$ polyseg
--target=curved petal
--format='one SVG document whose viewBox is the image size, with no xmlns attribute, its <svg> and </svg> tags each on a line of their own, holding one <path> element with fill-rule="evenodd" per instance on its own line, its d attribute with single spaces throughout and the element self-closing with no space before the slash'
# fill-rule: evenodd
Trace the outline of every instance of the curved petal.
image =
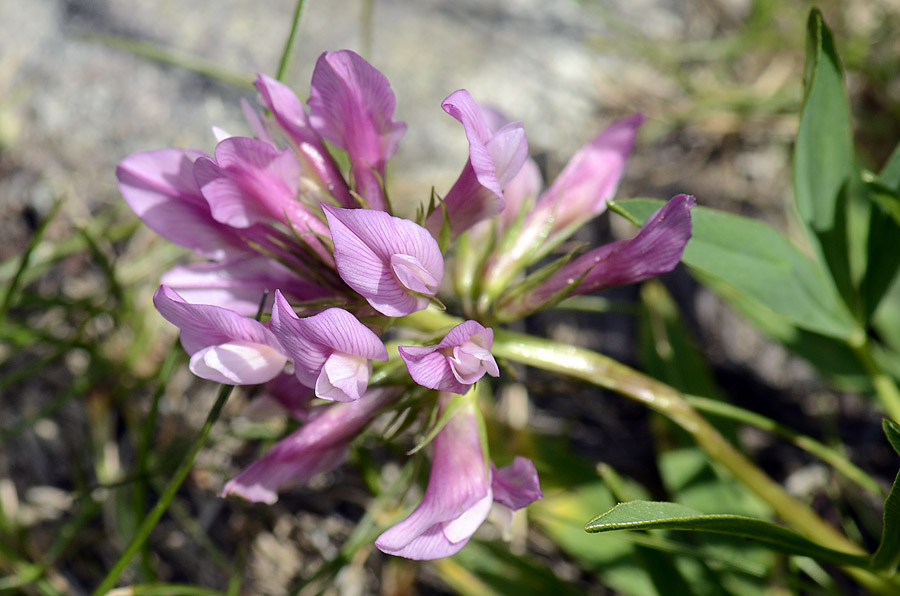
<svg viewBox="0 0 900 596">
<path fill-rule="evenodd" d="M 341 209 L 323 205 L 335 246 L 334 255 L 336 267 L 342 279 L 369 302 L 376 310 L 388 316 L 403 316 L 427 307 L 428 299 L 411 292 L 434 296 L 444 274 L 443 258 L 436 241 L 426 230 L 411 221 L 391 216 L 384 212 L 366 209 Z M 400 274 L 395 273 L 396 268 L 401 269 Z"/>
<path fill-rule="evenodd" d="M 504 209 L 503 187 L 513 179 L 527 158 L 528 146 L 521 122 L 510 122 L 494 132 L 488 127 L 487 120 L 490 114 L 486 114 L 466 90 L 458 90 L 446 98 L 441 107 L 462 124 L 469 142 L 469 159 L 459 177 L 445 197 L 443 203 L 449 220 L 451 235 L 455 237 L 480 221 L 499 213 Z M 426 219 L 426 228 L 437 237 L 442 226 L 444 209 L 437 209 Z"/>
<path fill-rule="evenodd" d="M 253 319 L 247 318 L 227 309 L 210 305 L 189 304 L 184 299 L 171 289 L 163 285 L 154 293 L 153 302 L 157 309 L 166 319 L 181 329 L 181 342 L 187 352 L 192 355 L 206 347 L 236 342 L 265 345 L 283 354 L 284 350 L 275 337 L 264 325 Z"/>
<path fill-rule="evenodd" d="M 348 402 L 359 399 L 366 390 L 372 370 L 371 361 L 364 357 L 338 352 L 334 352 L 327 358 L 317 379 L 315 390 L 318 397 L 331 400 Z"/>
<path fill-rule="evenodd" d="M 492 487 L 494 500 L 512 510 L 517 510 L 526 507 L 536 500 L 542 498 L 543 494 L 540 489 L 538 475 L 534 465 L 529 459 L 517 455 L 512 464 L 498 470 L 491 462 L 492 476 Z"/>
<path fill-rule="evenodd" d="M 397 393 L 391 389 L 377 388 L 369 390 L 362 398 L 351 403 L 342 403 L 326 406 L 324 411 L 298 430 L 279 442 L 261 458 L 224 486 L 223 495 L 234 494 L 255 502 L 265 502 L 271 504 L 277 501 L 277 492 L 291 486 L 302 486 L 316 474 L 334 468 L 346 458 L 348 444 L 375 415 L 397 397 Z"/>
<path fill-rule="evenodd" d="M 230 254 L 246 252 L 247 248 L 236 234 L 213 218 L 193 174 L 194 162 L 203 156 L 201 152 L 170 149 L 133 154 L 117 165 L 116 173 L 120 191 L 133 211 L 154 231 L 171 241 L 191 249 L 204 256 L 220 260 Z"/>
<path fill-rule="evenodd" d="M 324 145 L 320 136 L 311 126 L 304 107 L 291 89 L 279 81 L 260 73 L 254 84 L 259 92 L 264 104 L 274 116 L 277 123 L 295 143 L 297 151 L 306 158 L 325 188 L 343 205 L 348 207 L 356 205 L 340 172 Z"/>
<path fill-rule="evenodd" d="M 272 380 L 281 373 L 287 360 L 285 355 L 269 346 L 262 344 L 239 341 L 233 341 L 203 348 L 192 355 L 190 362 L 190 369 L 197 376 L 223 384 L 238 385 L 260 384 Z"/>
<path fill-rule="evenodd" d="M 311 125 L 325 138 L 348 152 L 357 189 L 373 209 L 384 209 L 386 205 L 379 180 L 384 177 L 386 163 L 396 150 L 399 140 L 406 131 L 406 124 L 392 120 L 396 100 L 385 76 L 351 50 L 322 53 L 316 64 L 313 74 L 309 101 Z"/>
<path fill-rule="evenodd" d="M 428 484 L 421 503 L 407 518 L 381 534 L 374 544 L 385 553 L 421 560 L 447 556 L 461 549 L 487 515 L 490 502 L 485 508 L 485 499 L 491 497 L 491 490 L 485 467 L 474 406 L 470 403 L 456 413 L 434 439 L 434 456 Z"/>
</svg>

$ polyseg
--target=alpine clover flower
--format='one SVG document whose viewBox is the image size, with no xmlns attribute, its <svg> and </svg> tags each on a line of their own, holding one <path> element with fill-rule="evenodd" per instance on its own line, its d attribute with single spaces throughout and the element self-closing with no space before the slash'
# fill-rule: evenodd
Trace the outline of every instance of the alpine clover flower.
<svg viewBox="0 0 900 596">
<path fill-rule="evenodd" d="M 469 320 L 451 329 L 439 344 L 425 347 L 411 346 L 400 346 L 399 351 L 413 380 L 420 385 L 432 389 L 463 394 L 486 373 L 494 377 L 499 377 L 499 370 L 496 362 L 490 352 L 493 341 L 493 330 L 484 327 L 475 321 Z"/>
<path fill-rule="evenodd" d="M 520 457 L 512 466 L 496 471 L 492 463 L 490 469 L 485 464 L 474 401 L 467 401 L 450 419 L 434 439 L 431 474 L 422 501 L 408 517 L 383 533 L 374 543 L 383 552 L 412 559 L 425 560 L 449 556 L 461 550 L 486 518 L 495 500 L 511 510 L 523 508 L 542 496 L 536 471 L 529 460 Z M 440 401 L 445 409 L 449 402 L 448 394 L 443 394 Z"/>
<path fill-rule="evenodd" d="M 195 150 L 166 149 L 135 154 L 122 161 L 116 171 L 122 195 L 138 216 L 161 236 L 194 252 L 200 258 L 167 271 L 153 299 L 157 310 L 177 327 L 195 375 L 224 384 L 263 385 L 263 395 L 303 424 L 225 485 L 224 493 L 272 504 L 280 491 L 299 486 L 344 461 L 350 444 L 380 413 L 390 410 L 424 432 L 428 420 L 438 420 L 431 433 L 432 468 L 423 499 L 407 519 L 382 533 L 375 544 L 385 552 L 419 560 L 451 555 L 464 546 L 492 509 L 521 509 L 541 497 L 536 468 L 523 456 L 498 469 L 489 460 L 480 432 L 477 383 L 486 375 L 500 376 L 493 354 L 493 323 L 513 320 L 550 306 L 569 295 L 647 279 L 675 267 L 690 236 L 692 197 L 679 194 L 649 219 L 634 239 L 562 255 L 554 253 L 575 230 L 605 210 L 617 187 L 643 116 L 637 115 L 614 124 L 579 151 L 553 184 L 543 192 L 540 172 L 529 154 L 523 125 L 477 103 L 465 89 L 449 94 L 441 108 L 460 123 L 469 145 L 467 161 L 453 186 L 410 220 L 393 215 L 386 185 L 389 161 L 407 127 L 394 119 L 395 99 L 387 78 L 355 53 L 345 50 L 323 54 L 316 63 L 307 107 L 284 83 L 260 74 L 255 83 L 263 111 L 242 103 L 251 136 L 236 136 L 214 128 L 217 144 L 211 155 Z M 416 346 L 403 339 L 442 306 L 445 268 L 453 273 L 455 295 L 446 301 L 467 319 Z M 383 334 L 400 328 L 386 348 Z M 331 151 L 344 151 L 346 160 L 335 159 Z"/>
</svg>

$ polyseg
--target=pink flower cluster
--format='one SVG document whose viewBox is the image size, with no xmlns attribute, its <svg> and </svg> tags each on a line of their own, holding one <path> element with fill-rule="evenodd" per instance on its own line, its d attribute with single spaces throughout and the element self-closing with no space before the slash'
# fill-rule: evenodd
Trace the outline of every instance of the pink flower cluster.
<svg viewBox="0 0 900 596">
<path fill-rule="evenodd" d="M 390 325 L 436 301 L 446 270 L 438 238 L 458 238 L 487 221 L 515 239 L 484 262 L 484 286 L 501 289 L 603 209 L 614 192 L 641 121 L 640 115 L 616 124 L 579 152 L 553 185 L 544 193 L 520 122 L 506 122 L 498 113 L 480 107 L 465 90 L 453 92 L 441 107 L 461 124 L 469 142 L 469 158 L 456 182 L 418 223 L 391 215 L 385 184 L 387 165 L 407 127 L 393 118 L 395 99 L 387 79 L 354 52 L 340 51 L 321 55 L 313 74 L 308 110 L 285 85 L 261 74 L 255 83 L 264 112 L 243 108 L 254 137 L 235 137 L 215 128 L 218 143 L 212 156 L 189 150 L 168 149 L 130 155 L 117 168 L 120 190 L 132 209 L 157 233 L 206 259 L 167 271 L 153 301 L 160 313 L 178 328 L 194 374 L 223 384 L 266 384 L 304 425 L 226 485 L 224 491 L 253 501 L 274 502 L 278 492 L 340 464 L 353 437 L 404 392 L 404 385 L 369 387 L 374 362 L 391 358 L 381 336 Z M 495 504 L 514 511 L 541 497 L 534 464 L 522 457 L 500 470 L 484 462 L 474 399 L 467 399 L 434 437 L 431 476 L 421 504 L 404 521 L 384 533 L 375 544 L 385 552 L 415 559 L 442 557 L 460 550 Z M 497 312 L 506 320 L 538 310 L 564 295 L 639 281 L 674 268 L 689 237 L 692 198 L 680 194 L 649 220 L 635 239 L 599 247 L 563 264 L 539 285 L 500 299 Z M 433 407 L 446 411 L 452 393 L 464 395 L 486 374 L 497 377 L 500 371 L 492 354 L 493 330 L 468 319 L 432 345 L 402 345 L 397 355 L 407 366 L 409 382 L 441 392 Z M 349 169 L 345 177 L 325 142 L 346 153 Z M 312 396 L 339 403 L 307 409 Z"/>
</svg>

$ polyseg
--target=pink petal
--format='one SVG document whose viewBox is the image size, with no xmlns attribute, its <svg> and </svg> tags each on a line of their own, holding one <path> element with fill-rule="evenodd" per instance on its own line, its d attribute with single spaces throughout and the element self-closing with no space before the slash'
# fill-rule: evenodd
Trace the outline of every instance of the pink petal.
<svg viewBox="0 0 900 596">
<path fill-rule="evenodd" d="M 316 383 L 316 395 L 322 398 L 338 401 L 353 401 L 360 398 L 365 391 L 372 371 L 371 361 L 364 357 L 334 351 L 325 361 Z"/>
<path fill-rule="evenodd" d="M 320 56 L 314 70 L 309 101 L 311 124 L 323 137 L 348 152 L 357 189 L 373 209 L 382 209 L 386 207 L 379 178 L 383 178 L 387 161 L 396 150 L 399 140 L 406 131 L 406 125 L 392 119 L 396 101 L 386 77 L 355 53 L 346 50 L 327 52 Z"/>
<path fill-rule="evenodd" d="M 542 177 L 536 162 L 529 157 L 519 171 L 504 188 L 504 198 L 505 206 L 499 217 L 503 228 L 508 227 L 518 216 L 522 209 L 530 208 L 540 192 L 542 185 Z"/>
<path fill-rule="evenodd" d="M 263 74 L 259 74 L 255 84 L 266 107 L 271 111 L 277 122 L 294 141 L 297 149 L 308 161 L 325 188 L 345 206 L 354 206 L 355 202 L 349 192 L 345 182 L 333 160 L 327 151 L 319 135 L 311 126 L 305 110 L 296 95 L 284 84 Z"/>
<path fill-rule="evenodd" d="M 198 160 L 194 169 L 195 178 L 209 206 L 213 219 L 236 228 L 246 228 L 257 223 L 265 223 L 273 219 L 285 223 L 291 222 L 299 231 L 305 231 L 309 228 L 322 233 L 324 226 L 297 200 L 300 177 L 300 166 L 293 152 L 287 149 L 280 152 L 269 144 L 259 140 L 243 137 L 229 137 L 216 146 L 216 162 L 205 158 Z"/>
<path fill-rule="evenodd" d="M 672 270 L 678 263 L 691 234 L 690 210 L 696 199 L 688 195 L 679 195 L 669 200 L 665 205 L 647 219 L 635 239 L 614 242 L 590 251 L 563 266 L 546 281 L 515 304 L 506 306 L 507 314 L 533 312 L 581 276 L 586 275 L 573 293 L 584 294 L 615 286 L 639 282 Z"/>
<path fill-rule="evenodd" d="M 498 470 L 491 462 L 492 476 L 492 485 L 494 500 L 512 510 L 517 510 L 526 507 L 536 500 L 542 498 L 543 494 L 540 489 L 538 475 L 533 463 L 529 459 L 522 457 L 516 457 L 513 463 Z"/>
<path fill-rule="evenodd" d="M 386 361 L 389 355 L 379 337 L 348 312 L 337 308 L 328 309 L 314 316 L 300 319 L 280 292 L 276 292 L 270 325 L 271 330 L 281 342 L 294 364 L 297 377 L 304 385 L 316 388 L 316 395 L 321 398 L 349 401 L 358 398 L 364 392 L 371 370 L 368 361 L 374 359 Z"/>
<path fill-rule="evenodd" d="M 367 209 L 341 209 L 323 205 L 335 246 L 334 257 L 338 273 L 347 284 L 361 295 L 377 310 L 383 314 L 397 318 L 427 307 L 428 298 L 410 293 L 417 292 L 429 296 L 434 294 L 443 277 L 443 259 L 436 241 L 426 230 L 411 221 L 391 216 L 384 212 Z"/>
<path fill-rule="evenodd" d="M 444 205 L 449 220 L 451 233 L 454 237 L 482 220 L 500 213 L 504 208 L 503 187 L 513 179 L 527 158 L 528 147 L 522 124 L 518 122 L 508 123 L 495 132 L 488 127 L 486 115 L 496 122 L 497 118 L 485 113 L 465 90 L 458 90 L 446 98 L 442 105 L 445 111 L 462 123 L 469 143 L 469 159 L 457 181 L 444 198 Z M 439 235 L 443 219 L 443 209 L 435 209 L 426 222 L 426 226 L 433 235 Z"/>
<path fill-rule="evenodd" d="M 613 124 L 575 154 L 548 190 L 540 197 L 535 212 L 553 214 L 554 219 L 550 232 L 550 236 L 573 225 L 579 225 L 606 210 L 606 201 L 613 197 L 623 173 L 626 161 L 632 150 L 637 132 L 644 119 L 644 115 L 639 113 Z"/>
<path fill-rule="evenodd" d="M 377 388 L 369 390 L 362 398 L 351 403 L 343 403 L 327 406 L 324 411 L 291 435 L 280 441 L 259 460 L 255 462 L 224 487 L 223 495 L 234 494 L 255 502 L 265 502 L 271 504 L 277 501 L 277 492 L 291 486 L 301 486 L 306 483 L 316 474 L 334 468 L 346 458 L 348 444 L 375 415 L 398 396 L 392 389 Z"/>
<path fill-rule="evenodd" d="M 190 369 L 197 376 L 223 384 L 240 385 L 265 383 L 279 375 L 287 361 L 286 356 L 279 351 L 267 345 L 240 341 L 235 341 L 206 347 L 194 353 L 191 358 Z"/>
<path fill-rule="evenodd" d="M 450 555 L 460 550 L 487 516 L 491 494 L 490 484 L 487 477 L 479 435 L 478 424 L 472 405 L 470 404 L 457 412 L 433 440 L 434 452 L 430 477 L 422 502 L 407 518 L 383 533 L 375 542 L 376 546 L 385 553 L 420 560 L 432 559 Z"/>
<path fill-rule="evenodd" d="M 475 321 L 469 320 L 451 329 L 438 345 L 422 347 L 408 346 L 399 346 L 399 352 L 412 378 L 418 385 L 437 390 L 463 394 L 486 373 L 499 377 L 499 370 L 490 350 L 493 340 L 493 330 L 484 327 Z"/>
<path fill-rule="evenodd" d="M 470 387 L 459 382 L 453 374 L 447 356 L 437 351 L 437 346 L 423 347 L 398 346 L 400 355 L 407 367 L 409 374 L 416 383 L 424 387 L 432 389 L 464 394 Z"/>
<path fill-rule="evenodd" d="M 244 317 L 232 311 L 217 306 L 190 304 L 170 288 L 163 285 L 155 292 L 153 299 L 155 307 L 166 319 L 181 329 L 181 342 L 187 352 L 192 355 L 206 347 L 236 342 L 241 342 L 264 345 L 283 353 L 283 348 L 273 334 L 263 325 L 255 320 Z"/>
<path fill-rule="evenodd" d="M 213 219 L 209 209 L 193 176 L 194 161 L 203 156 L 201 152 L 166 149 L 135 154 L 122 161 L 116 170 L 120 191 L 134 212 L 150 227 L 160 235 L 175 243 L 192 249 L 206 257 L 220 259 L 229 254 L 236 254 L 249 250 L 236 234 Z"/>
</svg>

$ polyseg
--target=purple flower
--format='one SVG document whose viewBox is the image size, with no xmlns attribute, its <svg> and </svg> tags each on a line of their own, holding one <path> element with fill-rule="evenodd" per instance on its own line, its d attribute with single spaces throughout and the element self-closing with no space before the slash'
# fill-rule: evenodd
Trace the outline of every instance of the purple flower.
<svg viewBox="0 0 900 596">
<path fill-rule="evenodd" d="M 522 122 L 509 123 L 496 130 L 489 128 L 488 119 L 497 122 L 493 115 L 485 113 L 465 90 L 458 90 L 446 98 L 442 104 L 443 109 L 463 125 L 469 144 L 469 159 L 458 179 L 443 200 L 449 222 L 451 236 L 455 237 L 480 221 L 500 213 L 504 208 L 503 189 L 515 176 L 527 158 L 528 148 Z M 442 226 L 444 209 L 437 207 L 426 221 L 426 227 L 436 238 L 439 234 Z"/>
<path fill-rule="evenodd" d="M 325 139 L 348 152 L 356 189 L 372 209 L 386 209 L 386 203 L 382 189 L 386 163 L 396 150 L 399 140 L 406 131 L 406 124 L 393 120 L 395 97 L 385 76 L 351 50 L 322 53 L 317 62 L 313 73 L 309 103 L 311 124 Z"/>
<path fill-rule="evenodd" d="M 433 440 L 433 461 L 427 488 L 421 502 L 407 518 L 381 534 L 375 543 L 378 548 L 388 554 L 419 560 L 427 560 L 450 556 L 462 549 L 487 516 L 494 501 L 494 486 L 500 491 L 499 501 L 505 506 L 516 509 L 526 506 L 541 496 L 536 473 L 528 460 L 520 458 L 511 466 L 497 471 L 495 480 L 489 478 L 483 455 L 474 403 L 468 401 L 446 424 Z M 445 407 L 448 400 L 445 393 L 441 398 Z"/>
<path fill-rule="evenodd" d="M 299 319 L 281 293 L 276 291 L 270 327 L 293 361 L 297 378 L 304 385 L 315 389 L 316 396 L 334 401 L 351 401 L 359 399 L 366 390 L 371 372 L 371 359 L 388 361 L 388 354 L 379 337 L 348 312 L 338 308 L 331 308 L 311 317 Z"/>
<path fill-rule="evenodd" d="M 315 174 L 324 188 L 342 204 L 347 207 L 355 206 L 355 201 L 351 196 L 345 182 L 332 158 L 327 151 L 320 136 L 312 127 L 303 105 L 292 91 L 284 83 L 260 73 L 254 84 L 259 92 L 263 103 L 272 114 L 277 123 L 293 143 L 295 151 L 312 170 L 306 174 Z M 263 136 L 257 135 L 261 139 L 266 140 Z"/>
<path fill-rule="evenodd" d="M 373 308 L 387 316 L 398 317 L 426 308 L 430 297 L 435 295 L 441 283 L 444 271 L 443 258 L 436 241 L 425 229 L 411 221 L 391 216 L 385 212 L 366 209 L 342 209 L 323 205 L 334 243 L 334 259 L 339 274 L 345 283 L 365 298 Z"/>
<path fill-rule="evenodd" d="M 691 223 L 690 210 L 695 204 L 695 198 L 684 194 L 675 196 L 646 220 L 635 238 L 611 243 L 592 250 L 564 265 L 539 286 L 525 295 L 500 305 L 504 318 L 521 316 L 534 311 L 559 298 L 569 294 L 584 294 L 615 286 L 636 283 L 670 271 L 678 264 L 687 243 L 691 236 Z"/>
<path fill-rule="evenodd" d="M 120 163 L 116 170 L 120 191 L 134 212 L 151 228 L 165 238 L 209 258 L 221 259 L 229 255 L 244 253 L 249 250 L 236 232 L 214 219 L 195 179 L 193 171 L 195 161 L 204 156 L 202 152 L 171 149 L 133 154 Z"/>
<path fill-rule="evenodd" d="M 180 339 L 185 350 L 191 355 L 190 368 L 196 376 L 225 384 L 257 384 L 271 380 L 281 372 L 287 360 L 284 349 L 272 333 L 262 324 L 255 320 L 243 317 L 232 311 L 217 306 L 188 304 L 174 291 L 163 285 L 154 294 L 154 305 L 166 319 L 180 328 Z"/>
<path fill-rule="evenodd" d="M 486 276 L 492 292 L 502 288 L 524 267 L 545 255 L 587 221 L 605 211 L 607 201 L 613 197 L 623 173 L 626 161 L 633 147 L 636 133 L 644 118 L 642 114 L 637 114 L 613 124 L 575 154 L 551 186 L 541 195 L 533 209 L 528 213 L 513 242 L 490 263 Z M 516 184 L 512 194 L 531 192 L 535 185 L 531 175 L 525 174 Z M 500 218 L 508 224 L 519 214 L 510 205 L 504 211 Z M 528 207 L 519 199 L 518 204 Z"/>
<path fill-rule="evenodd" d="M 301 428 L 279 442 L 261 458 L 224 486 L 223 495 L 234 494 L 250 501 L 271 504 L 277 501 L 277 492 L 290 487 L 302 486 L 318 473 L 335 468 L 346 459 L 348 444 L 377 413 L 396 398 L 396 392 L 389 388 L 373 388 L 353 403 L 339 403 L 316 409 L 323 411 Z"/>
<path fill-rule="evenodd" d="M 499 376 L 499 370 L 496 362 L 490 352 L 493 340 L 493 329 L 483 327 L 477 321 L 469 320 L 451 329 L 438 345 L 421 347 L 413 346 L 400 346 L 399 351 L 414 381 L 420 385 L 432 389 L 463 394 L 486 373 L 495 377 Z"/>
</svg>

